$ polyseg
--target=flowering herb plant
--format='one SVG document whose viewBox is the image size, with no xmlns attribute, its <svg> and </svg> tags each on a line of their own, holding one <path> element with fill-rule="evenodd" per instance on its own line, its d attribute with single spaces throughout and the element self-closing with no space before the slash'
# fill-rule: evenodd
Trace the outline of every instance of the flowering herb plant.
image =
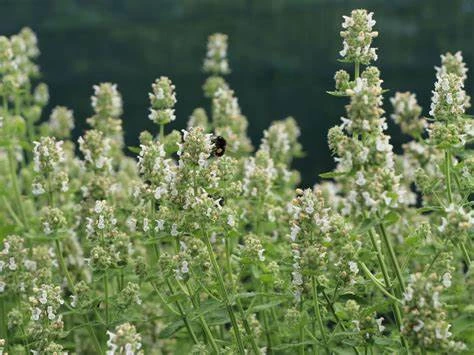
<svg viewBox="0 0 474 355">
<path fill-rule="evenodd" d="M 210 35 L 202 70 L 209 76 L 202 87 L 211 109 L 195 108 L 184 130 L 171 132 L 166 126 L 177 118 L 174 108 L 178 96 L 171 80 L 163 75 L 151 84 L 149 119 L 157 125 L 154 131 L 140 133 L 140 147 L 124 147 L 122 125 L 122 98 L 115 84 L 103 83 L 93 87 L 92 116 L 86 120 L 90 128 L 75 142 L 71 137 L 75 114 L 66 107 L 54 107 L 47 120 L 42 120 L 49 97 L 47 85 L 37 82 L 40 75 L 35 59 L 39 53 L 35 34 L 28 27 L 12 37 L 0 37 L 0 259 L 0 353 L 23 354 L 353 354 L 434 354 L 457 352 L 472 353 L 474 346 L 474 314 L 472 269 L 474 161 L 472 152 L 473 132 L 472 117 L 467 114 L 471 102 L 463 87 L 468 73 L 461 52 L 442 54 L 429 112 L 425 118 L 413 92 L 396 92 L 391 99 L 391 118 L 410 139 L 400 155 L 394 153 L 387 130 L 382 75 L 374 64 L 377 59 L 373 13 L 357 9 L 343 19 L 341 61 L 347 69 L 335 73 L 335 89 L 328 93 L 345 102 L 346 114 L 328 133 L 328 143 L 337 164 L 335 170 L 322 175 L 323 181 L 312 188 L 299 188 L 299 172 L 292 170 L 292 161 L 302 155 L 298 125 L 292 117 L 273 122 L 255 148 L 247 135 L 248 123 L 225 76 L 231 71 L 227 56 L 228 37 L 223 34 Z"/>
</svg>

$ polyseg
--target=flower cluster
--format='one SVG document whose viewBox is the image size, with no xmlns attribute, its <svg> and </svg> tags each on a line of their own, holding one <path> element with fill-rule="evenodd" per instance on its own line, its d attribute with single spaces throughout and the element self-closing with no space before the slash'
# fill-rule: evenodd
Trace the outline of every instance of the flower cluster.
<svg viewBox="0 0 474 355">
<path fill-rule="evenodd" d="M 445 278 L 443 282 L 444 285 L 440 284 L 438 275 L 434 273 L 426 276 L 420 273 L 410 275 L 410 280 L 403 298 L 404 310 L 406 317 L 402 329 L 403 332 L 414 346 L 418 346 L 424 349 L 437 352 L 452 351 L 459 351 L 465 349 L 465 344 L 453 340 L 450 330 L 451 326 L 446 320 L 446 311 L 441 298 L 444 288 L 450 287 L 450 282 Z"/>
<path fill-rule="evenodd" d="M 466 94 L 463 88 L 464 86 L 462 77 L 451 73 L 443 73 L 438 75 L 438 79 L 435 84 L 435 88 L 433 92 L 430 114 L 440 120 L 447 121 L 450 117 L 463 115 L 465 111 Z"/>
<path fill-rule="evenodd" d="M 58 338 L 62 336 L 64 325 L 63 318 L 59 311 L 64 302 L 61 293 L 61 287 L 45 284 L 32 289 L 33 294 L 28 299 L 29 305 L 30 321 L 27 332 L 39 340 L 36 345 L 36 351 L 41 352 L 47 352 L 53 348 L 62 350 L 62 346 L 53 342 Z"/>
<path fill-rule="evenodd" d="M 175 87 L 172 83 L 170 79 L 166 77 L 160 77 L 160 78 L 155 80 L 155 81 L 152 85 L 153 92 L 149 93 L 149 97 L 151 105 L 149 117 L 150 120 L 159 125 L 164 125 L 169 123 L 175 120 L 175 116 L 173 107 L 177 103 L 175 92 L 174 93 Z"/>
<path fill-rule="evenodd" d="M 48 137 L 42 137 L 39 141 L 35 141 L 33 150 L 34 160 L 34 167 L 33 169 L 36 175 L 32 188 L 33 194 L 40 195 L 46 192 L 50 193 L 57 190 L 64 192 L 68 191 L 68 175 L 64 168 L 65 156 L 63 149 L 63 141 L 58 141 L 54 138 Z"/>
<path fill-rule="evenodd" d="M 395 123 L 399 125 L 403 133 L 416 137 L 418 137 L 422 135 L 427 124 L 425 119 L 420 118 L 422 108 L 417 104 L 416 95 L 409 92 L 402 93 L 398 92 L 390 100 L 393 107 L 394 111 L 391 117 Z"/>
<path fill-rule="evenodd" d="M 371 48 L 373 38 L 378 37 L 378 32 L 372 30 L 376 22 L 373 18 L 373 13 L 362 9 L 351 11 L 351 16 L 344 16 L 344 21 L 342 25 L 341 37 L 343 38 L 343 48 L 340 52 L 340 55 L 347 61 L 368 65 L 371 61 L 377 60 L 376 48 Z"/>
<path fill-rule="evenodd" d="M 246 117 L 242 115 L 237 99 L 231 89 L 225 88 L 220 88 L 215 93 L 212 103 L 212 118 L 215 134 L 224 137 L 226 140 L 229 148 L 229 152 L 238 155 L 244 154 L 249 152 L 253 149 L 250 141 L 246 134 L 248 123 Z"/>
<path fill-rule="evenodd" d="M 227 51 L 228 43 L 227 45 L 228 38 L 226 34 L 216 33 L 208 37 L 207 51 L 203 66 L 204 71 L 210 73 L 214 75 L 221 75 L 230 73 L 229 65 L 227 59 Z"/>
<path fill-rule="evenodd" d="M 51 135 L 55 137 L 63 139 L 70 138 L 71 131 L 74 127 L 74 119 L 72 110 L 68 109 L 67 107 L 61 106 L 56 106 L 52 111 L 48 122 L 47 123 L 48 130 Z"/>
<path fill-rule="evenodd" d="M 141 341 L 141 337 L 139 333 L 138 334 L 135 327 L 129 323 L 124 323 L 116 327 L 114 332 L 108 331 L 107 334 L 109 337 L 107 344 L 108 346 L 107 355 L 124 355 L 135 354 L 137 355 L 144 354 L 143 350 L 141 350 L 142 346 Z"/>
</svg>

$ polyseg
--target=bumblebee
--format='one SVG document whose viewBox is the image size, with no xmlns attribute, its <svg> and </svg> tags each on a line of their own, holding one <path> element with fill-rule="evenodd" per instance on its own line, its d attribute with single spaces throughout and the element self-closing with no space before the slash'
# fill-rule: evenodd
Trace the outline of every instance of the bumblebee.
<svg viewBox="0 0 474 355">
<path fill-rule="evenodd" d="M 215 136 L 212 140 L 213 146 L 214 144 L 213 154 L 218 157 L 220 157 L 224 155 L 226 148 L 227 143 L 225 139 L 221 136 Z"/>
</svg>

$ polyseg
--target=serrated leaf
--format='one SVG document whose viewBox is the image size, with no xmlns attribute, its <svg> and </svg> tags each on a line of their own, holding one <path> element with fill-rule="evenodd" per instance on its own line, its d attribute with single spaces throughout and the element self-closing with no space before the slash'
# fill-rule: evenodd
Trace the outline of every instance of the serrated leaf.
<svg viewBox="0 0 474 355">
<path fill-rule="evenodd" d="M 213 299 L 211 299 L 204 302 L 199 306 L 199 311 L 195 311 L 190 314 L 191 319 L 195 319 L 199 317 L 200 316 L 204 316 L 209 313 L 213 312 L 217 312 L 219 310 L 224 310 L 224 304 Z"/>
<path fill-rule="evenodd" d="M 325 172 L 318 175 L 322 178 L 332 178 L 340 176 L 343 176 L 349 173 L 345 172 Z"/>
<path fill-rule="evenodd" d="M 400 217 L 398 213 L 392 211 L 383 217 L 383 221 L 386 226 L 391 225 L 395 223 L 399 220 Z"/>
<path fill-rule="evenodd" d="M 169 303 L 174 302 L 182 300 L 187 300 L 187 295 L 181 292 L 177 293 L 175 293 L 172 295 L 168 297 Z"/>
<path fill-rule="evenodd" d="M 284 302 L 281 300 L 277 301 L 273 301 L 262 304 L 252 307 L 252 311 L 256 312 L 271 308 L 272 308 Z"/>
<path fill-rule="evenodd" d="M 162 330 L 158 336 L 159 338 L 164 339 L 170 338 L 170 337 L 182 328 L 184 327 L 184 321 L 180 319 L 168 325 L 166 328 Z"/>
<path fill-rule="evenodd" d="M 378 220 L 374 218 L 372 219 L 366 218 L 368 219 L 364 219 L 357 229 L 359 233 L 366 233 L 372 228 L 378 224 L 379 222 Z"/>
</svg>

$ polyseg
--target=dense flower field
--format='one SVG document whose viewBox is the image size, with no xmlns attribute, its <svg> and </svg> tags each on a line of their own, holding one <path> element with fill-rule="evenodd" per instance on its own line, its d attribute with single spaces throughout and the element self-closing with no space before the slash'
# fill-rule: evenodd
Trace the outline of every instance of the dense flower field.
<svg viewBox="0 0 474 355">
<path fill-rule="evenodd" d="M 91 126 L 75 143 L 70 138 L 75 121 L 71 109 L 56 106 L 46 119 L 49 94 L 46 84 L 37 82 L 40 72 L 34 60 L 39 54 L 35 34 L 28 28 L 9 38 L 0 36 L 0 238 L 0 344 L 4 353 L 17 354 L 248 354 L 435 354 L 474 351 L 474 287 L 471 264 L 473 229 L 472 193 L 474 188 L 473 129 L 469 97 L 464 90 L 467 69 L 460 52 L 443 54 L 435 72 L 431 107 L 425 117 L 412 92 L 396 92 L 391 99 L 391 118 L 412 141 L 403 145 L 403 155 L 394 154 L 387 131 L 381 74 L 374 64 L 378 55 L 371 43 L 376 36 L 374 14 L 356 9 L 342 22 L 341 69 L 335 75 L 334 101 L 346 105 L 345 118 L 328 132 L 328 143 L 337 164 L 336 170 L 322 174 L 323 182 L 307 189 L 298 188 L 299 174 L 291 168 L 292 160 L 302 155 L 297 124 L 292 117 L 272 123 L 256 148 L 246 135 L 248 123 L 228 82 L 227 35 L 210 35 L 202 70 L 209 75 L 202 87 L 211 109 L 196 108 L 183 131 L 170 131 L 166 125 L 175 119 L 176 89 L 168 77 L 160 77 L 151 85 L 149 119 L 156 123 L 156 131 L 140 133 L 140 147 L 124 147 L 122 127 L 122 99 L 116 85 L 104 82 L 93 87 Z"/>
</svg>

